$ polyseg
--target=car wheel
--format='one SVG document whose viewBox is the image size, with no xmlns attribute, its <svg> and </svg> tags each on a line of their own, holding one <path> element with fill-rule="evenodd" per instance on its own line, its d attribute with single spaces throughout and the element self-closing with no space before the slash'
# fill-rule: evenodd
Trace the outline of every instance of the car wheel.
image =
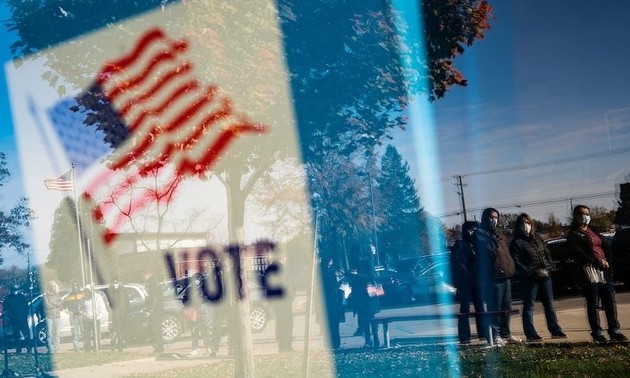
<svg viewBox="0 0 630 378">
<path fill-rule="evenodd" d="M 257 333 L 263 331 L 267 324 L 269 316 L 266 310 L 260 306 L 252 306 L 250 313 L 250 325 L 253 333 Z"/>
<path fill-rule="evenodd" d="M 164 343 L 170 343 L 176 340 L 182 333 L 182 324 L 180 320 L 176 316 L 169 314 L 163 316 L 161 323 L 161 332 L 162 338 Z"/>
<path fill-rule="evenodd" d="M 48 332 L 47 327 L 45 323 L 41 323 L 36 326 L 35 332 L 35 336 L 37 341 L 38 346 L 46 346 L 47 344 Z"/>
<path fill-rule="evenodd" d="M 409 285 L 404 285 L 400 287 L 399 294 L 399 300 L 401 304 L 408 304 L 412 303 L 414 299 L 412 289 Z"/>
</svg>

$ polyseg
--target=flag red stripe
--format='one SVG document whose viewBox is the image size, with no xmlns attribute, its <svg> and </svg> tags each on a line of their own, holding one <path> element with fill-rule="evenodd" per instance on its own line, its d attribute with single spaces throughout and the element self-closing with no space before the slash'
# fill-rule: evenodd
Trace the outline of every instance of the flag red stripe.
<svg viewBox="0 0 630 378">
<path fill-rule="evenodd" d="M 169 61 L 176 61 L 177 56 L 172 50 L 157 52 L 154 56 L 150 58 L 148 66 L 136 75 L 133 79 L 116 84 L 116 86 L 109 94 L 110 99 L 114 100 L 125 91 L 144 82 L 151 77 L 151 74 L 158 69 L 161 65 L 166 63 Z"/>
<path fill-rule="evenodd" d="M 152 115 L 157 116 L 167 111 L 169 106 L 189 91 L 196 89 L 200 86 L 198 81 L 193 79 L 185 83 L 178 88 L 173 91 L 172 95 L 166 96 L 166 99 L 161 103 L 153 107 L 154 108 L 147 109 L 142 113 L 138 119 L 129 122 L 129 130 L 132 131 L 138 128 L 148 116 Z"/>
<path fill-rule="evenodd" d="M 189 72 L 192 68 L 192 65 L 185 63 L 182 67 L 178 67 L 172 70 L 165 73 L 156 84 L 152 87 L 143 95 L 133 101 L 128 102 L 119 112 L 121 117 L 124 117 L 131 108 L 139 102 L 143 102 L 153 96 L 166 85 L 175 80 L 178 79 L 178 75 Z"/>
<path fill-rule="evenodd" d="M 116 71 L 124 71 L 129 66 L 135 63 L 150 46 L 154 41 L 162 39 L 166 39 L 166 37 L 162 30 L 158 28 L 155 28 L 150 30 L 142 36 L 131 53 L 115 61 L 106 63 L 104 67 L 101 71 L 102 73 L 97 80 L 98 83 L 102 85 L 109 77 L 110 74 Z M 175 41 L 170 44 L 175 50 L 183 50 L 187 48 L 187 43 L 184 41 Z"/>
<path fill-rule="evenodd" d="M 202 107 L 212 102 L 216 96 L 218 89 L 216 86 L 208 86 L 206 90 L 201 99 L 200 99 L 187 108 L 180 112 L 169 124 L 166 129 L 168 132 L 172 132 L 176 130 L 182 126 L 186 121 L 190 119 L 202 109 Z"/>
<path fill-rule="evenodd" d="M 195 169 L 197 165 L 203 167 L 203 171 L 209 170 L 214 164 L 223 151 L 227 148 L 234 138 L 238 136 L 242 133 L 260 133 L 265 132 L 265 128 L 261 125 L 255 125 L 248 122 L 242 122 L 244 123 L 234 125 L 224 131 L 216 138 L 211 146 L 203 156 L 201 159 L 197 159 L 194 161 L 189 160 L 185 155 L 177 167 L 177 174 L 182 174 L 182 175 L 199 173 Z"/>
</svg>

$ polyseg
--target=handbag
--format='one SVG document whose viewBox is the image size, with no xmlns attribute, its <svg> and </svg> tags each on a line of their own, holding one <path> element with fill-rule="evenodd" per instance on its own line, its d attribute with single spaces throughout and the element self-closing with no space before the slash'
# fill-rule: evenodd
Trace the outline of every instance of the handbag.
<svg viewBox="0 0 630 378">
<path fill-rule="evenodd" d="M 588 265 L 583 266 L 583 268 L 586 278 L 587 283 L 594 284 L 602 284 L 606 282 L 605 280 L 604 273 L 603 271 L 599 269 L 592 265 L 588 264 Z"/>
<path fill-rule="evenodd" d="M 371 297 L 379 297 L 384 295 L 384 290 L 382 284 L 368 284 L 367 289 L 368 295 Z"/>
</svg>

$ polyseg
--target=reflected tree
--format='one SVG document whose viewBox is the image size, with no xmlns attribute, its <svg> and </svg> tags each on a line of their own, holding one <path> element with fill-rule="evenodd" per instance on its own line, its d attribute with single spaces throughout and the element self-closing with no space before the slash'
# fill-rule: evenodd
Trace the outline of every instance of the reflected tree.
<svg viewBox="0 0 630 378">
<path fill-rule="evenodd" d="M 20 198 L 17 203 L 10 208 L 0 210 L 0 251 L 10 248 L 19 253 L 23 253 L 30 246 L 25 240 L 23 235 L 24 227 L 28 227 L 34 215 L 28 207 L 27 198 Z M 10 178 L 11 174 L 7 165 L 6 156 L 3 152 L 0 152 L 0 187 L 4 186 Z M 4 260 L 0 254 L 0 265 Z"/>
</svg>

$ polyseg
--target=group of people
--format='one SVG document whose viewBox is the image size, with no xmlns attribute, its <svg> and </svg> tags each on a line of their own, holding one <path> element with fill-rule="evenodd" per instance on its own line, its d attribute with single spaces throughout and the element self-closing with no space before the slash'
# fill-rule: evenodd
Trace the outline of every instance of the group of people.
<svg viewBox="0 0 630 378">
<path fill-rule="evenodd" d="M 75 352 L 82 350 L 87 351 L 93 351 L 101 347 L 101 323 L 109 312 L 102 293 L 88 285 L 82 289 L 77 282 L 73 280 L 70 292 L 61 301 L 58 284 L 51 280 L 44 296 L 47 311 L 48 341 L 48 347 L 51 352 L 59 351 L 59 326 L 60 312 L 65 309 L 68 313 L 70 322 L 73 348 Z M 127 293 L 118 279 L 114 279 L 106 292 L 111 313 L 111 341 L 110 346 L 112 350 L 122 351 L 124 335 L 123 328 L 127 315 L 129 300 Z"/>
<path fill-rule="evenodd" d="M 549 249 L 536 231 L 533 219 L 525 212 L 517 217 L 511 241 L 498 226 L 500 214 L 495 208 L 488 208 L 483 211 L 480 222 L 465 222 L 462 227 L 462 237 L 453 247 L 452 263 L 461 316 L 458 321 L 458 336 L 461 344 L 471 343 L 471 333 L 468 316 L 471 312 L 471 303 L 474 307 L 478 337 L 494 344 L 500 345 L 523 341 L 511 333 L 510 324 L 512 305 L 511 280 L 517 275 L 523 299 L 522 324 L 526 341 L 535 343 L 543 340 L 534 325 L 533 316 L 534 305 L 539 292 L 543 306 L 547 328 L 552 338 L 567 338 L 559 323 L 554 306 L 552 280 L 553 265 Z M 567 235 L 567 242 L 574 253 L 577 269 L 574 273 L 582 287 L 587 309 L 587 316 L 593 340 L 597 342 L 607 341 L 600 323 L 597 308 L 600 299 L 605 312 L 608 325 L 608 337 L 614 341 L 628 341 L 627 337 L 621 332 L 617 314 L 612 277 L 612 266 L 610 250 L 599 235 L 589 228 L 590 211 L 587 206 L 579 205 L 574 208 L 571 228 Z M 596 271 L 597 280 L 588 276 L 590 271 Z"/>
<path fill-rule="evenodd" d="M 371 320 L 380 310 L 379 294 L 375 280 L 375 273 L 369 259 L 364 258 L 357 261 L 356 268 L 349 276 L 349 284 L 352 290 L 347 300 L 355 316 L 357 317 L 358 327 L 354 335 L 364 337 L 364 347 L 370 347 L 379 348 L 379 342 L 377 326 Z M 330 343 L 333 349 L 337 349 L 341 346 L 339 329 L 340 323 L 345 321 L 344 292 L 340 289 L 338 281 L 338 271 L 332 258 L 322 260 L 321 266 L 323 298 L 322 306 L 327 311 L 320 311 L 318 315 L 320 329 L 329 329 Z"/>
</svg>

